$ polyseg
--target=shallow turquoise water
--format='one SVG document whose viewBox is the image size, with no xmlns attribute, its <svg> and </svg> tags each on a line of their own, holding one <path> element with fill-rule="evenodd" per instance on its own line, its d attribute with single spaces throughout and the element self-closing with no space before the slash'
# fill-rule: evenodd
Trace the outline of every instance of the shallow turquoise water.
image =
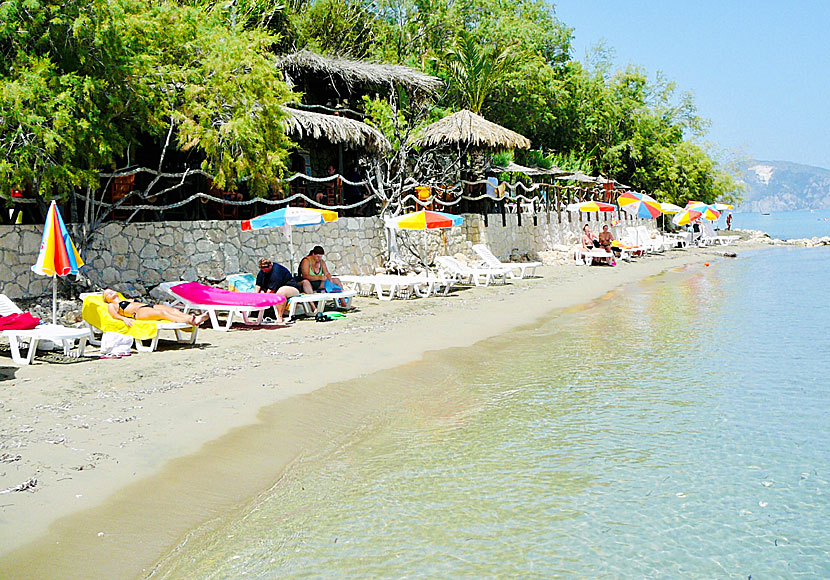
<svg viewBox="0 0 830 580">
<path fill-rule="evenodd" d="M 301 458 L 264 498 L 231 522 L 192 541 L 161 567 L 158 577 L 217 578 L 428 578 L 443 577 L 528 578 L 830 578 L 830 434 L 830 373 L 828 249 L 781 248 L 663 275 L 622 289 L 582 309 L 556 314 L 539 324 L 466 348 L 429 356 L 427 360 L 372 379 L 411 387 L 397 406 L 367 420 L 360 429 L 316 455 Z"/>
</svg>

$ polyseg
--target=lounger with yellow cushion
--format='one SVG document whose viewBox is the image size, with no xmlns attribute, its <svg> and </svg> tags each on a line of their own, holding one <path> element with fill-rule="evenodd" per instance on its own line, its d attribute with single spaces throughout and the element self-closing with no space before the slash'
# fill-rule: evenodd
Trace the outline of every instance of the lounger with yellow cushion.
<svg viewBox="0 0 830 580">
<path fill-rule="evenodd" d="M 115 332 L 135 337 L 136 350 L 150 352 L 156 350 L 161 330 L 170 330 L 174 332 L 178 342 L 194 344 L 198 333 L 198 328 L 189 324 L 166 321 L 133 320 L 132 325 L 128 327 L 124 322 L 111 316 L 108 310 L 108 305 L 100 293 L 82 295 L 83 300 L 82 317 L 90 332 L 90 341 L 93 345 L 100 346 L 100 341 L 95 338 L 95 332 Z M 119 299 L 125 298 L 119 292 Z"/>
</svg>

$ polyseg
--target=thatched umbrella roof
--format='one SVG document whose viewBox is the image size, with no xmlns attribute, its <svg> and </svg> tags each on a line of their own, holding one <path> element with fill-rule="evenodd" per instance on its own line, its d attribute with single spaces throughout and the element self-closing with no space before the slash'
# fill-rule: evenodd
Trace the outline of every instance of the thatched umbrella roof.
<svg viewBox="0 0 830 580">
<path fill-rule="evenodd" d="M 376 85 L 402 86 L 412 90 L 431 93 L 439 90 L 443 84 L 439 78 L 427 75 L 406 66 L 368 62 L 336 57 L 326 57 L 304 49 L 278 58 L 277 65 L 285 74 L 290 84 L 296 84 L 295 80 L 305 72 L 340 80 L 350 87 L 354 85 Z"/>
<path fill-rule="evenodd" d="M 556 177 L 556 179 L 564 180 L 569 181 L 575 181 L 583 183 L 598 183 L 598 179 L 584 174 L 584 173 L 577 171 L 569 174 Z"/>
<path fill-rule="evenodd" d="M 317 139 L 324 137 L 336 145 L 345 145 L 375 151 L 388 150 L 391 146 L 385 137 L 376 129 L 364 123 L 344 117 L 300 110 L 287 107 L 282 107 L 288 114 L 286 121 L 286 133 L 298 139 L 308 138 Z"/>
<path fill-rule="evenodd" d="M 415 145 L 432 148 L 453 147 L 459 144 L 477 148 L 508 149 L 522 148 L 526 149 L 530 148 L 531 143 L 526 137 L 490 121 L 468 110 L 461 110 L 427 126 L 420 137 L 415 140 Z"/>
</svg>

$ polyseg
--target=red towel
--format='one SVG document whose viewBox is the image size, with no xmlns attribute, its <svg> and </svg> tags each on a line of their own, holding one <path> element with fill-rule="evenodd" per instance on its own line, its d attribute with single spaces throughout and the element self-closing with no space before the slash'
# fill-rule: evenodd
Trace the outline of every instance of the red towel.
<svg viewBox="0 0 830 580">
<path fill-rule="evenodd" d="M 169 288 L 173 293 L 192 304 L 201 305 L 226 306 L 243 306 L 255 308 L 264 308 L 286 302 L 286 298 L 280 294 L 265 293 L 236 292 L 212 287 L 193 282 L 187 282 Z"/>
<path fill-rule="evenodd" d="M 27 312 L 16 313 L 0 317 L 0 330 L 27 330 L 36 328 L 40 322 L 40 319 Z"/>
</svg>

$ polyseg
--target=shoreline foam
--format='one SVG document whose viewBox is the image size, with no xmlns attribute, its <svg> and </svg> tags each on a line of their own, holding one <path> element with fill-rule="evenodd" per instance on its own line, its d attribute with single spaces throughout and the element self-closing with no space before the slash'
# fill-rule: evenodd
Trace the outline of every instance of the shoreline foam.
<svg viewBox="0 0 830 580">
<path fill-rule="evenodd" d="M 3 488 L 35 470 L 39 481 L 38 492 L 5 494 L 0 519 L 0 576 L 46 578 L 143 576 L 155 560 L 179 543 L 189 530 L 239 508 L 274 483 L 293 457 L 356 423 L 374 404 L 383 404 L 383 393 L 369 393 L 360 405 L 309 407 L 306 395 L 331 383 L 354 379 L 420 359 L 426 351 L 469 345 L 533 321 L 554 310 L 588 302 L 616 287 L 674 268 L 715 259 L 724 249 L 713 248 L 656 256 L 614 268 L 576 268 L 571 265 L 544 267 L 543 279 L 519 281 L 510 285 L 457 291 L 452 297 L 387 303 L 362 298 L 357 304 L 362 310 L 345 320 L 321 325 L 303 321 L 288 329 L 203 333 L 198 350 L 181 348 L 115 361 L 91 361 L 73 365 L 41 364 L 17 370 L 18 378 L 3 383 L 5 418 L 12 419 L 7 439 L 19 441 L 21 460 L 4 466 Z M 740 245 L 738 251 L 766 246 Z"/>
</svg>

